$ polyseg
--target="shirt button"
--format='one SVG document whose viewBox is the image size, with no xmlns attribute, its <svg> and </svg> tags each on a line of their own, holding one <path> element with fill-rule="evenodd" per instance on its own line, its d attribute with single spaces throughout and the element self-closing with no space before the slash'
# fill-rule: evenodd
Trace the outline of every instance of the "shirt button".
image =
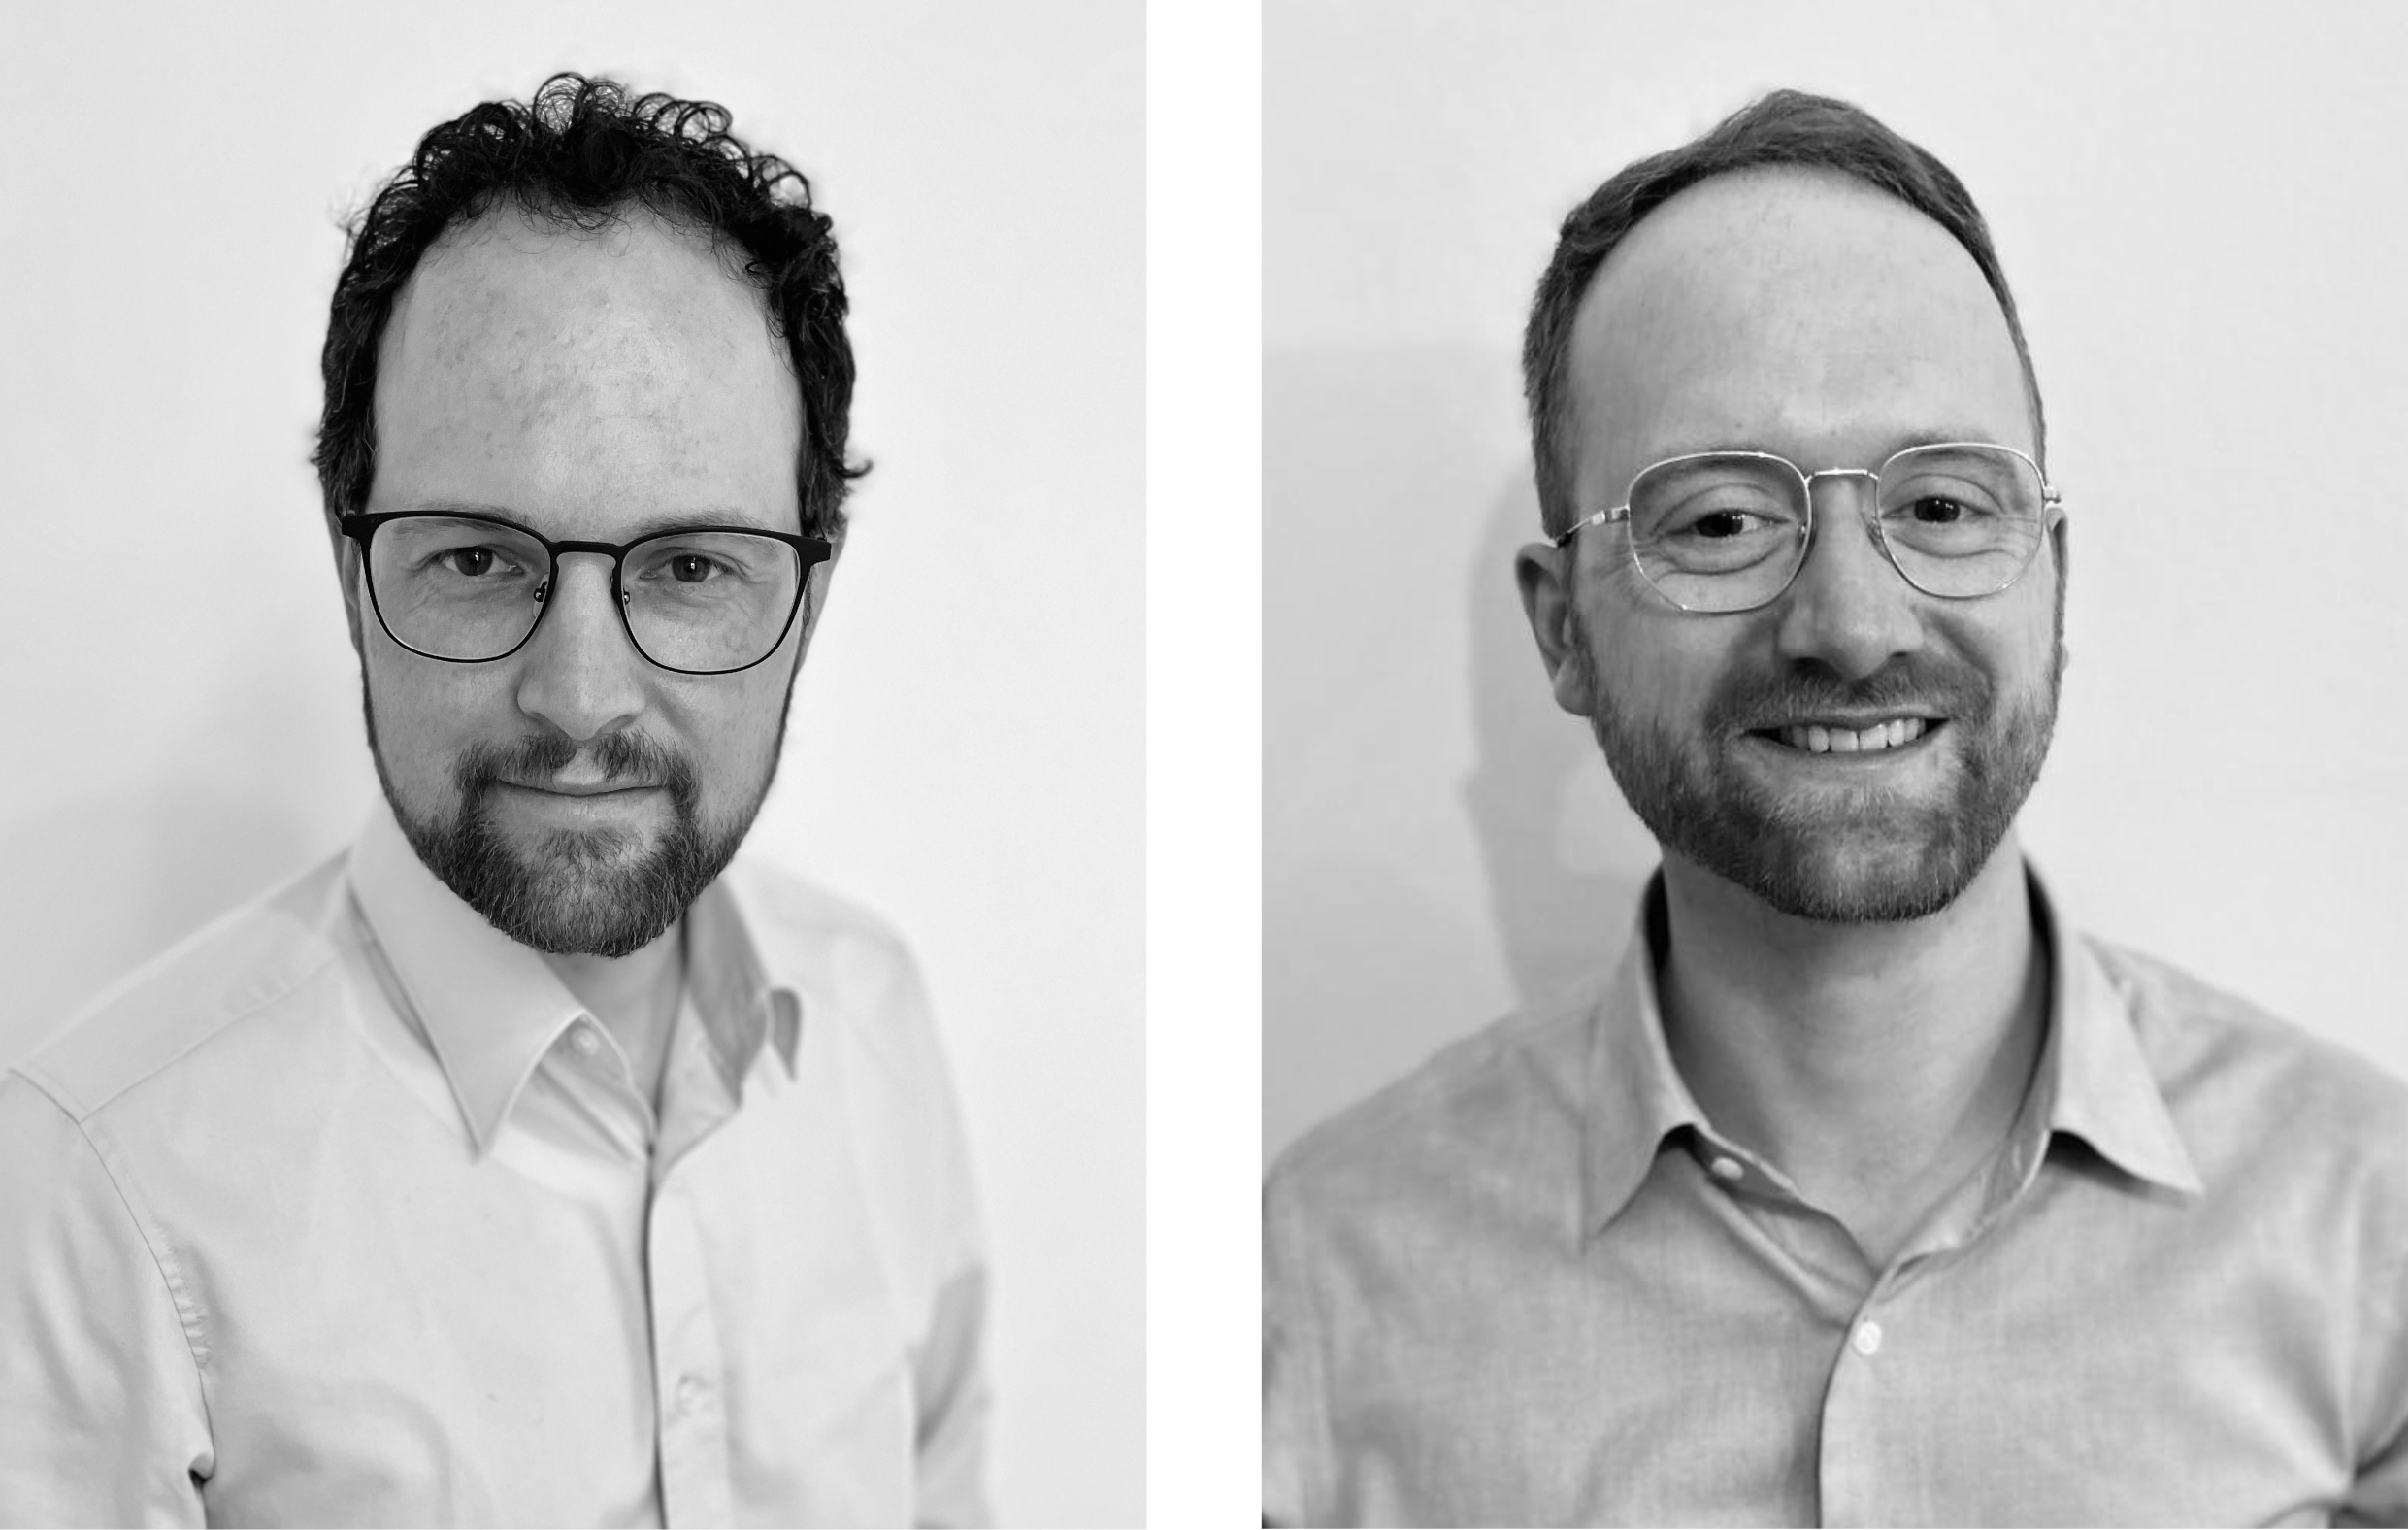
<svg viewBox="0 0 2408 1530">
<path fill-rule="evenodd" d="M 572 1032 L 573 1045 L 580 1054 L 590 1059 L 598 1055 L 601 1046 L 599 1038 L 590 1026 L 580 1022 Z"/>
<path fill-rule="evenodd" d="M 676 1407 L 680 1414 L 691 1413 L 699 1406 L 708 1389 L 707 1383 L 698 1376 L 688 1375 L 679 1380 L 676 1393 Z"/>
<path fill-rule="evenodd" d="M 1868 1319 L 1858 1325 L 1852 1337 L 1852 1347 L 1861 1355 L 1869 1357 L 1878 1352 L 1883 1341 L 1883 1332 L 1878 1322 Z"/>
<path fill-rule="evenodd" d="M 1727 1182 L 1736 1181 L 1744 1177 L 1745 1171 L 1741 1164 L 1732 1157 L 1718 1155 L 1709 1163 L 1709 1170 L 1714 1177 Z"/>
</svg>

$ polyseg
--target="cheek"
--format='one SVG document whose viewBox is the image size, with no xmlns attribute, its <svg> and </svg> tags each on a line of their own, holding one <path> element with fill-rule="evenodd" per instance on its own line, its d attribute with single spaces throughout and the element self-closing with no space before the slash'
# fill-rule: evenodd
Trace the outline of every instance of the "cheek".
<svg viewBox="0 0 2408 1530">
<path fill-rule="evenodd" d="M 1719 680 L 1738 659 L 1728 618 L 1710 622 L 1676 613 L 1659 614 L 1618 595 L 1584 602 L 1585 626 L 1594 667 L 1604 695 L 1629 719 L 1664 725 L 1682 724 L 1699 715 Z"/>
<path fill-rule="evenodd" d="M 1989 634 L 1984 647 L 1996 672 L 2016 687 L 2030 689 L 2050 684 L 2056 671 L 2059 609 L 2053 579 L 2036 581 L 2029 591 L 2018 588 L 2014 607 Z"/>
<path fill-rule="evenodd" d="M 682 744 L 690 752 L 705 802 L 716 808 L 749 799 L 774 762 L 784 698 L 783 666 L 775 658 L 752 671 L 720 679 L 709 689 L 693 688 L 668 705 L 668 743 Z"/>
<path fill-rule="evenodd" d="M 362 665 L 378 727 L 378 743 L 389 770 L 402 776 L 446 772 L 460 746 L 471 738 L 511 736 L 514 715 L 508 678 L 497 672 L 505 666 L 445 665 L 422 659 L 398 649 L 379 632 L 368 642 Z"/>
</svg>

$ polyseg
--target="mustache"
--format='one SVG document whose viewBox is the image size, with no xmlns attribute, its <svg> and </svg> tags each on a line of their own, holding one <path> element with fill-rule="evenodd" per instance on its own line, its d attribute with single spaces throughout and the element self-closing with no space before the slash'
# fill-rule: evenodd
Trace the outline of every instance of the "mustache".
<svg viewBox="0 0 2408 1530">
<path fill-rule="evenodd" d="M 607 734 L 582 747 L 560 733 L 535 734 L 504 744 L 477 743 L 465 749 L 455 761 L 452 772 L 464 802 L 475 802 L 496 783 L 539 782 L 558 774 L 583 754 L 590 757 L 608 783 L 616 786 L 661 785 L 680 804 L 691 804 L 695 793 L 695 772 L 690 760 L 644 735 L 625 731 Z"/>
<path fill-rule="evenodd" d="M 1978 723 L 1989 718 L 1997 702 L 1995 684 L 1980 669 L 1962 659 L 1943 655 L 1913 655 L 1900 658 L 1860 681 L 1850 682 L 1821 664 L 1812 662 L 1772 674 L 1735 673 L 1723 678 L 1708 698 L 1703 718 L 1712 733 L 1734 733 L 1776 727 L 1801 716 L 1831 713 L 1913 712 Z"/>
</svg>

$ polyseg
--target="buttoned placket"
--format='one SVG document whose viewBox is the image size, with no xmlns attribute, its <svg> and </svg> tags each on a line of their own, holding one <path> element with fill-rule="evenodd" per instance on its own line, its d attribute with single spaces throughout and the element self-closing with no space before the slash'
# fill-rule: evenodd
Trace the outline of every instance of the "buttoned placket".
<svg viewBox="0 0 2408 1530">
<path fill-rule="evenodd" d="M 663 1080 L 661 1124 L 653 1144 L 653 1185 L 646 1224 L 647 1286 L 651 1319 L 661 1497 L 665 1522 L 672 1527 L 725 1524 L 731 1518 L 726 1351 L 717 1321 L 706 1234 L 692 1182 L 713 1133 L 724 1127 L 736 1108 L 708 1038 L 689 1010 L 680 1019 Z"/>
<path fill-rule="evenodd" d="M 705 1247 L 693 1201 L 674 1173 L 654 1190 L 647 1227 L 647 1270 L 653 1331 L 656 1415 L 662 1506 L 669 1526 L 725 1524 L 731 1517 L 728 1447 L 724 1404 L 724 1352 L 710 1298 Z"/>
<path fill-rule="evenodd" d="M 682 1004 L 673 1028 L 656 1113 L 634 1086 L 621 1051 L 589 1015 L 575 1019 L 558 1039 L 562 1064 L 588 1081 L 570 1090 L 571 1099 L 624 1148 L 631 1166 L 648 1177 L 643 1233 L 660 1510 L 666 1526 L 725 1525 L 733 1515 L 726 1407 L 727 1358 L 713 1296 L 709 1240 L 694 1177 L 706 1169 L 709 1139 L 728 1124 L 738 1106 L 709 1035 L 689 1002 Z"/>
<path fill-rule="evenodd" d="M 1826 1391 L 1818 1431 L 1820 1521 L 1829 1526 L 1920 1521 L 1930 1516 L 1927 1505 L 1899 1501 L 1899 1490 L 1928 1485 L 1887 1480 L 1884 1452 L 1865 1447 L 1887 1426 L 1895 1431 L 1915 1388 L 1902 1380 L 1918 1363 L 1910 1314 L 1914 1295 L 1930 1281 L 1945 1280 L 1951 1263 L 1974 1245 L 2022 1197 L 2038 1171 L 2040 1152 L 2020 1136 L 2012 1138 L 1989 1166 L 1941 1205 L 1886 1269 L 1882 1270 L 1848 1318 Z"/>
<path fill-rule="evenodd" d="M 2028 1190 L 2043 1155 L 2020 1133 L 1920 1230 L 1885 1270 L 1871 1271 L 1844 1228 L 1800 1194 L 1777 1169 L 1702 1128 L 1692 1141 L 1692 1152 L 1734 1215 L 1744 1219 L 1770 1249 L 1776 1247 L 1802 1299 L 1836 1321 L 1839 1336 L 1817 1427 L 1819 1522 L 1828 1526 L 1914 1521 L 1913 1506 L 1896 1502 L 1897 1483 L 1880 1480 L 1879 1455 L 1863 1445 L 1904 1406 L 1890 1374 L 1900 1363 L 1895 1350 L 1913 1340 L 1899 1314 L 1900 1301 L 1924 1281 L 1943 1275 L 1948 1261 L 1983 1236 Z M 1808 1214 L 1802 1223 L 1765 1213 L 1769 1206 Z M 1853 1301 L 1840 1272 L 1858 1271 Z M 2018 1125 L 2029 1129 L 2029 1111 Z"/>
</svg>

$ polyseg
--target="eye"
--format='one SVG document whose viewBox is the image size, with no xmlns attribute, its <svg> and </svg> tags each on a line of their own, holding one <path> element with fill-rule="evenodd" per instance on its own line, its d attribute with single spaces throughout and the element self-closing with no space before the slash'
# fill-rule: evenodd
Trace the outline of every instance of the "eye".
<svg viewBox="0 0 2408 1530">
<path fill-rule="evenodd" d="M 673 555 L 667 562 L 672 579 L 683 583 L 698 583 L 707 581 L 718 566 L 714 561 L 697 553 L 685 552 Z"/>
<path fill-rule="evenodd" d="M 1918 523 L 1926 525 L 1952 525 L 1979 514 L 1961 500 L 1935 495 L 1925 495 L 1914 500 L 1908 508 L 1909 516 Z"/>
<path fill-rule="evenodd" d="M 1705 513 L 1692 521 L 1686 529 L 1687 533 L 1707 540 L 1725 540 L 1743 536 L 1752 531 L 1765 529 L 1768 523 L 1767 518 L 1749 512 L 1734 510 L 1718 510 Z"/>
<path fill-rule="evenodd" d="M 430 561 L 449 572 L 469 578 L 477 578 L 492 573 L 498 560 L 493 549 L 481 546 L 449 549 L 438 553 Z"/>
</svg>

